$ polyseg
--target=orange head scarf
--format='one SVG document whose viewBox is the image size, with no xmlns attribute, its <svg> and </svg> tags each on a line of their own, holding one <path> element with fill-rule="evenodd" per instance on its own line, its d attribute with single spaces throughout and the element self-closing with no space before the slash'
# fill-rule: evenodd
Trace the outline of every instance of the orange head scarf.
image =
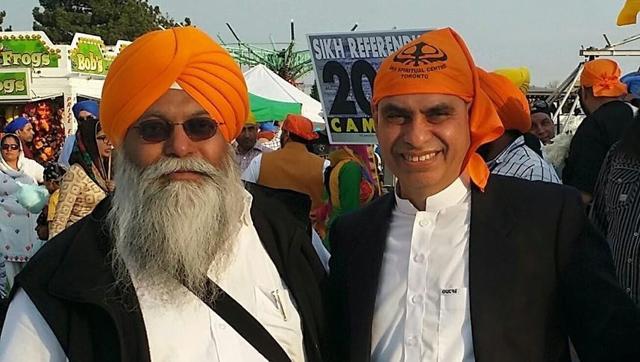
<svg viewBox="0 0 640 362">
<path fill-rule="evenodd" d="M 608 59 L 597 59 L 585 63 L 584 69 L 581 75 L 580 83 L 582 87 L 593 88 L 593 94 L 597 97 L 619 97 L 625 95 L 627 90 L 626 86 L 620 81 L 621 71 L 620 67 L 615 61 Z"/>
<path fill-rule="evenodd" d="M 194 27 L 180 27 L 170 29 L 150 32 L 140 37 L 122 51 L 111 66 L 103 87 L 100 111 L 100 120 L 105 132 L 116 146 L 121 144 L 128 130 L 147 109 L 176 83 L 205 109 L 218 124 L 219 130 L 227 141 L 233 140 L 240 133 L 249 113 L 248 91 L 241 70 L 227 51 L 217 44 L 205 33 Z"/>
<path fill-rule="evenodd" d="M 375 109 L 382 98 L 392 96 L 414 94 L 443 94 L 457 96 L 472 104 L 469 115 L 471 143 L 460 173 L 466 169 L 473 183 L 483 190 L 489 178 L 489 171 L 484 160 L 476 152 L 479 147 L 496 139 L 503 133 L 504 129 L 493 105 L 485 92 L 481 89 L 475 64 L 462 38 L 451 28 L 427 32 L 384 60 L 375 79 L 372 102 Z"/>
<path fill-rule="evenodd" d="M 486 93 L 494 105 L 505 129 L 508 130 L 517 130 L 523 133 L 528 132 L 531 127 L 530 108 L 526 98 L 519 88 L 507 78 L 501 75 L 494 73 L 489 73 L 479 68 L 478 69 L 481 89 Z"/>
</svg>

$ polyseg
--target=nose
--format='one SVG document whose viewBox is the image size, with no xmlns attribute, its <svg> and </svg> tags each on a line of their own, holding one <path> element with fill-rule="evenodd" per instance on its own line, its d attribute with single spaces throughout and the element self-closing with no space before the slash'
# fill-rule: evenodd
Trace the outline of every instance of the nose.
<svg viewBox="0 0 640 362">
<path fill-rule="evenodd" d="M 432 125 L 429 123 L 427 118 L 422 114 L 417 114 L 412 117 L 411 121 L 406 123 L 403 127 L 403 136 L 404 142 L 410 145 L 414 148 L 423 148 L 429 141 L 433 136 L 432 129 Z"/>
<path fill-rule="evenodd" d="M 165 156 L 169 157 L 182 158 L 186 158 L 191 156 L 195 154 L 197 149 L 195 143 L 188 136 L 183 129 L 182 125 L 174 125 L 174 127 L 170 137 L 164 143 L 164 152 Z"/>
</svg>

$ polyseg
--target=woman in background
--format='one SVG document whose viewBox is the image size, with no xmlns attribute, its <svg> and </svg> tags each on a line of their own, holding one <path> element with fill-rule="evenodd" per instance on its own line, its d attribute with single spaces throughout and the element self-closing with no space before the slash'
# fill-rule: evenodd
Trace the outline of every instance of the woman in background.
<svg viewBox="0 0 640 362">
<path fill-rule="evenodd" d="M 1 153 L 0 166 L 0 253 L 5 265 L 6 277 L 1 282 L 5 291 L 10 288 L 16 275 L 41 246 L 36 235 L 36 226 L 37 214 L 34 214 L 21 204 L 18 196 L 22 189 L 22 185 L 37 185 L 42 178 L 43 168 L 35 161 L 25 158 L 20 140 L 15 134 L 5 134 L 0 140 Z"/>
<path fill-rule="evenodd" d="M 72 164 L 60 183 L 59 197 L 54 218 L 50 224 L 49 236 L 52 238 L 65 229 L 92 212 L 96 205 L 105 198 L 107 194 L 113 190 L 113 185 L 108 179 L 109 160 L 113 146 L 102 130 L 98 120 L 93 117 L 80 122 L 76 134 L 76 141 L 70 162 Z"/>
</svg>

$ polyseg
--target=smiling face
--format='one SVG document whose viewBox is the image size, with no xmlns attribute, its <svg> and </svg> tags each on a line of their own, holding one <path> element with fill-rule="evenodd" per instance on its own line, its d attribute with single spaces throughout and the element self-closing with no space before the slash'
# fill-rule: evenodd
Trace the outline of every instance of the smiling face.
<svg viewBox="0 0 640 362">
<path fill-rule="evenodd" d="M 389 97 L 382 99 L 373 115 L 377 122 L 377 135 L 385 163 L 398 179 L 402 196 L 408 198 L 425 198 L 441 191 L 452 183 L 461 174 L 461 168 L 470 145 L 470 136 L 467 103 L 459 97 L 439 94 L 414 94 Z"/>
<path fill-rule="evenodd" d="M 545 145 L 551 143 L 551 141 L 555 136 L 555 126 L 551 118 L 547 113 L 542 112 L 538 112 L 531 115 L 532 127 L 530 131 L 533 134 Z"/>
</svg>

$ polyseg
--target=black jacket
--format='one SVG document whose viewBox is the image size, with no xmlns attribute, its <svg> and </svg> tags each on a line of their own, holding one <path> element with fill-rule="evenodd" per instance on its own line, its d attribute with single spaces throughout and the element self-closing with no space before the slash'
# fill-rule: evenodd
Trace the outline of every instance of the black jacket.
<svg viewBox="0 0 640 362">
<path fill-rule="evenodd" d="M 605 104 L 600 107 L 592 114 L 583 120 L 572 139 L 563 174 L 563 183 L 574 187 L 588 194 L 593 194 L 597 178 L 601 167 L 607 153 L 613 144 L 620 140 L 625 132 L 632 123 L 634 116 L 632 109 L 629 104 L 621 101 L 614 101 Z"/>
<path fill-rule="evenodd" d="M 469 292 L 473 345 L 476 361 L 506 362 L 519 361 L 569 361 L 568 337 L 570 336 L 582 361 L 640 361 L 640 313 L 617 284 L 608 245 L 589 223 L 582 210 L 578 193 L 564 186 L 491 175 L 485 192 L 472 189 L 469 252 Z M 338 219 L 330 231 L 333 248 L 330 264 L 330 321 L 336 349 L 334 359 L 340 361 L 370 361 L 372 324 L 376 295 L 380 279 L 381 264 L 395 201 L 394 194 L 387 194 L 361 210 Z"/>
<path fill-rule="evenodd" d="M 113 243 L 105 230 L 105 218 L 111 201 L 107 199 L 98 205 L 91 215 L 75 224 L 43 247 L 17 277 L 15 290 L 22 287 L 50 326 L 70 361 L 88 362 L 97 361 L 122 361 L 149 362 L 150 358 L 146 332 L 135 291 L 131 289 L 124 290 L 114 287 L 114 279 L 108 258 Z M 308 198 L 299 194 L 270 189 L 255 185 L 248 185 L 247 189 L 252 193 L 253 199 L 251 214 L 254 225 L 266 250 L 292 294 L 302 321 L 305 352 L 309 361 L 323 361 L 322 350 L 326 350 L 325 329 L 325 320 L 323 300 L 326 277 L 323 267 L 311 243 L 308 214 L 291 210 L 288 205 L 310 205 Z"/>
</svg>

